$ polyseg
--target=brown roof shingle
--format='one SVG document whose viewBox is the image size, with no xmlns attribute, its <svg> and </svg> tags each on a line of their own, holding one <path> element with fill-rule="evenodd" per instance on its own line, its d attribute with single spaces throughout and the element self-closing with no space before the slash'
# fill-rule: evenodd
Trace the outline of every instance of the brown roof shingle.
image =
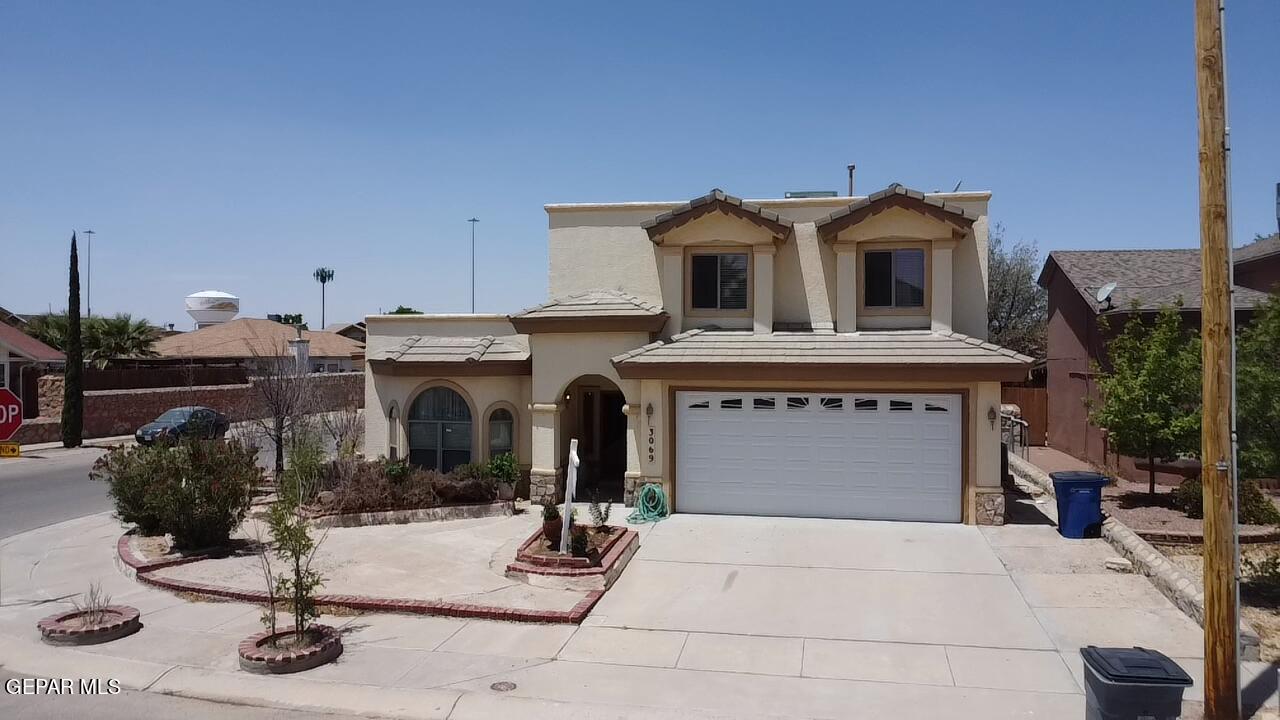
<svg viewBox="0 0 1280 720">
<path fill-rule="evenodd" d="M 6 346 L 12 354 L 38 362 L 65 362 L 65 357 L 62 352 L 25 333 L 17 328 L 5 323 L 0 323 L 0 346 Z"/>
<path fill-rule="evenodd" d="M 978 215 L 957 205 L 906 187 L 898 183 L 892 183 L 887 188 L 857 200 L 816 222 L 816 228 L 821 236 L 828 239 L 848 227 L 871 215 L 893 206 L 901 206 L 924 212 L 952 223 L 967 227 L 978 219 Z"/>
<path fill-rule="evenodd" d="M 153 348 L 160 357 L 226 359 L 278 356 L 287 351 L 288 341 L 298 336 L 295 327 L 264 319 L 240 318 L 228 322 L 166 337 L 157 341 Z M 350 357 L 364 354 L 361 344 L 335 333 L 320 331 L 303 331 L 301 336 L 309 341 L 309 356 L 314 357 Z"/>
<path fill-rule="evenodd" d="M 398 345 L 373 354 L 367 360 L 374 361 L 437 363 L 471 363 L 501 361 L 524 361 L 530 358 L 529 347 L 510 337 L 499 338 L 492 336 L 471 337 L 459 336 L 410 336 Z"/>
<path fill-rule="evenodd" d="M 801 368 L 807 366 L 846 367 L 945 368 L 953 370 L 967 368 L 1005 369 L 1014 374 L 1027 371 L 1034 359 L 1013 351 L 960 333 L 925 331 L 891 331 L 844 333 L 781 332 L 765 333 L 712 329 L 695 329 L 672 337 L 670 341 L 657 341 L 612 358 L 612 363 L 621 372 L 640 377 L 645 369 L 668 365 L 723 367 L 728 378 L 734 366 L 774 365 Z"/>
<path fill-rule="evenodd" d="M 686 202 L 643 223 L 641 227 L 646 230 L 650 238 L 656 242 L 661 235 L 710 212 L 719 211 L 754 223 L 771 231 L 776 238 L 785 238 L 791 231 L 792 221 L 781 216 L 777 213 L 728 194 L 716 187 L 707 194 Z"/>
<path fill-rule="evenodd" d="M 1051 267 L 1057 266 L 1091 307 L 1098 310 L 1096 295 L 1099 289 L 1111 282 L 1117 283 L 1111 298 L 1111 309 L 1125 313 L 1136 304 L 1139 311 L 1150 311 L 1172 305 L 1181 298 L 1184 310 L 1198 310 L 1202 307 L 1200 261 L 1200 251 L 1196 249 L 1170 249 L 1166 250 L 1106 250 L 1052 251 L 1038 282 L 1046 287 Z M 1266 293 L 1235 285 L 1234 291 L 1235 307 L 1251 308 L 1266 300 Z"/>
</svg>

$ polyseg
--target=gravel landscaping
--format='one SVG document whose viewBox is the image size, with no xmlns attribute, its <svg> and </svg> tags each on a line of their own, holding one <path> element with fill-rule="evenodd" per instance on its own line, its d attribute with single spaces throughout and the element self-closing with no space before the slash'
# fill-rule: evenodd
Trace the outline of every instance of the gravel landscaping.
<svg viewBox="0 0 1280 720">
<path fill-rule="evenodd" d="M 1258 578 L 1250 576 L 1246 564 L 1240 590 L 1242 618 L 1256 630 L 1261 638 L 1261 660 L 1268 662 L 1280 661 L 1280 596 L 1274 585 L 1269 587 Z M 1161 552 L 1197 582 L 1203 583 L 1203 561 L 1200 545 L 1156 545 Z M 1280 544 L 1241 545 L 1242 565 L 1246 561 L 1260 562 L 1270 556 L 1280 553 Z"/>
</svg>

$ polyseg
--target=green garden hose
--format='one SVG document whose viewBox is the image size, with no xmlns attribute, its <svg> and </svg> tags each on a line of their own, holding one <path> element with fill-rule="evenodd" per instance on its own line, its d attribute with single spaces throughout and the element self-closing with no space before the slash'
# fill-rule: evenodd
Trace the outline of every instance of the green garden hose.
<svg viewBox="0 0 1280 720">
<path fill-rule="evenodd" d="M 647 484 L 640 487 L 635 503 L 635 509 L 627 519 L 628 523 L 635 524 L 647 522 L 654 522 L 666 518 L 669 514 L 667 500 L 661 486 L 653 484 Z"/>
</svg>

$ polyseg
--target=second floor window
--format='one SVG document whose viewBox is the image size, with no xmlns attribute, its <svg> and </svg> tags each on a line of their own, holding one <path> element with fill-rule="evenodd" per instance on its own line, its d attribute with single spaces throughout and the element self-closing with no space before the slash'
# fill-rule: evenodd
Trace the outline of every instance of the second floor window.
<svg viewBox="0 0 1280 720">
<path fill-rule="evenodd" d="M 923 308 L 925 301 L 925 262 L 924 251 L 920 249 L 897 249 L 880 251 L 866 251 L 864 257 L 864 305 L 869 308 Z"/>
<path fill-rule="evenodd" d="M 691 257 L 691 308 L 696 309 L 725 310 L 746 310 L 748 306 L 748 256 L 744 253 L 718 253 L 714 254 L 696 254 Z"/>
</svg>

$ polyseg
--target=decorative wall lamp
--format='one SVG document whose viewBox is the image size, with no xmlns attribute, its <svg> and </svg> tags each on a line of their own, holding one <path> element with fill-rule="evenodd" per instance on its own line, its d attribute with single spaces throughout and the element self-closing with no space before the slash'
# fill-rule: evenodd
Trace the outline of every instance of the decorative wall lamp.
<svg viewBox="0 0 1280 720">
<path fill-rule="evenodd" d="M 651 419 L 654 413 L 654 408 L 652 402 L 646 404 L 645 410 L 645 414 L 647 421 L 651 421 Z"/>
<path fill-rule="evenodd" d="M 994 430 L 998 416 L 994 406 L 990 406 L 988 410 L 987 417 L 992 429 Z"/>
</svg>

